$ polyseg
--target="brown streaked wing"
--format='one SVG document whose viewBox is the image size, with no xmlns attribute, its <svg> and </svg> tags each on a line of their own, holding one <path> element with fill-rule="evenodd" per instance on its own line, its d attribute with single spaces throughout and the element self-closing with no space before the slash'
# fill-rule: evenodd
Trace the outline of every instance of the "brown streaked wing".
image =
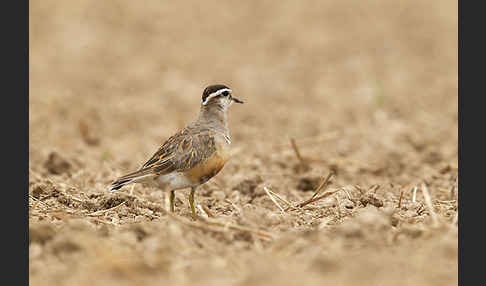
<svg viewBox="0 0 486 286">
<path fill-rule="evenodd" d="M 182 130 L 167 139 L 163 144 L 153 155 L 148 161 L 144 163 L 140 169 L 140 170 L 144 169 L 149 168 L 155 163 L 164 161 L 169 158 L 174 156 L 174 147 L 178 144 L 177 142 L 185 138 L 184 134 L 186 130 Z"/>
<path fill-rule="evenodd" d="M 193 168 L 194 166 L 210 157 L 216 150 L 215 142 L 209 131 L 205 130 L 197 134 L 188 135 L 184 130 L 169 138 L 163 145 L 140 169 L 151 169 L 158 174 L 166 174 L 175 171 L 183 171 Z"/>
</svg>

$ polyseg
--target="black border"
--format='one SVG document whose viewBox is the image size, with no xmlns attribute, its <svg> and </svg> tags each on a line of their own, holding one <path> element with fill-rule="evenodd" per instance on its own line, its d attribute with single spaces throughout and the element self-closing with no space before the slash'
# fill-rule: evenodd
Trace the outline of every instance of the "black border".
<svg viewBox="0 0 486 286">
<path fill-rule="evenodd" d="M 5 263 L 2 280 L 4 284 L 21 285 L 29 285 L 29 237 L 28 222 L 29 148 L 29 1 L 10 1 L 3 4 L 2 31 L 3 68 L 2 82 L 2 119 L 3 126 L 2 131 L 2 143 L 7 143 L 3 148 L 3 163 L 4 168 L 1 213 L 5 224 L 2 234 L 2 245 L 4 249 L 3 259 Z"/>
<path fill-rule="evenodd" d="M 458 265 L 459 285 L 481 285 L 483 278 L 479 276 L 484 273 L 484 257 L 481 249 L 484 244 L 483 232 L 485 223 L 483 218 L 485 185 L 481 179 L 484 175 L 484 163 L 483 158 L 485 142 L 483 138 L 484 132 L 484 105 L 478 102 L 474 104 L 473 99 L 478 100 L 484 96 L 484 63 L 482 55 L 485 51 L 484 36 L 484 23 L 482 26 L 483 10 L 480 6 L 474 7 L 471 1 L 458 1 L 458 153 L 459 174 L 458 187 L 458 209 L 459 213 L 458 230 Z M 463 140 L 467 136 L 468 140 Z"/>
</svg>

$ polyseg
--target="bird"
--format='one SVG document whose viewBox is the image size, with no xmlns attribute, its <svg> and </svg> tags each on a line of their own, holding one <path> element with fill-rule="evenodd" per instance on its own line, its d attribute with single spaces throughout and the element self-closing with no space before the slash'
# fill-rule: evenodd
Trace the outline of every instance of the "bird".
<svg viewBox="0 0 486 286">
<path fill-rule="evenodd" d="M 137 170 L 115 179 L 108 187 L 109 192 L 113 192 L 128 184 L 137 183 L 146 184 L 169 191 L 170 211 L 174 213 L 175 190 L 190 188 L 189 202 L 193 218 L 197 217 L 194 204 L 194 196 L 198 187 L 208 181 L 220 172 L 230 157 L 231 140 L 228 127 L 227 112 L 232 103 L 245 103 L 234 96 L 232 90 L 224 84 L 214 84 L 206 87 L 203 91 L 199 114 L 196 119 L 167 139 L 150 158 Z"/>
</svg>

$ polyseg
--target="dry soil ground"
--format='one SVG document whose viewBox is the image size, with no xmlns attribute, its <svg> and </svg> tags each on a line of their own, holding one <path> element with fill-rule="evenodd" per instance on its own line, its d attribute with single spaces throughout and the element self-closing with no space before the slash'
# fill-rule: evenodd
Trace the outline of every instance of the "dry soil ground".
<svg viewBox="0 0 486 286">
<path fill-rule="evenodd" d="M 35 285 L 368 285 L 456 285 L 458 273 L 457 184 L 458 138 L 457 105 L 457 1 L 224 1 L 70 1 L 30 0 L 30 110 L 29 183 L 30 284 Z M 163 141 L 198 115 L 202 88 L 211 83 L 226 83 L 246 104 L 231 107 L 229 121 L 234 149 L 233 157 L 219 175 L 200 188 L 196 196 L 202 221 L 191 221 L 186 190 L 177 192 L 176 215 L 167 214 L 167 192 L 141 185 L 127 186 L 115 193 L 106 193 L 105 187 L 113 178 L 139 167 Z M 319 183 L 332 171 L 335 175 L 323 192 L 330 195 L 301 207 L 289 207 L 311 198 Z M 294 137 L 300 159 L 290 141 Z M 286 210 L 280 211 L 271 196 Z"/>
</svg>

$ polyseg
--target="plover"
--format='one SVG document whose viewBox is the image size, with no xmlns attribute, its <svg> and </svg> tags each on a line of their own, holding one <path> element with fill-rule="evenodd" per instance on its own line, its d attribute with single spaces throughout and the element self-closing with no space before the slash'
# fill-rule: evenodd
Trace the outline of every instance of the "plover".
<svg viewBox="0 0 486 286">
<path fill-rule="evenodd" d="M 214 177 L 223 167 L 230 157 L 230 148 L 231 142 L 227 120 L 227 110 L 233 102 L 240 103 L 244 102 L 232 96 L 232 90 L 226 85 L 211 85 L 204 89 L 199 116 L 190 124 L 166 140 L 152 157 L 136 171 L 120 177 L 113 181 L 109 187 L 109 191 L 115 191 L 128 184 L 135 183 L 145 183 L 170 191 L 170 210 L 174 213 L 174 206 L 175 190 L 191 188 L 189 199 L 192 215 L 196 216 L 194 201 L 194 197 L 197 187 Z"/>
</svg>

